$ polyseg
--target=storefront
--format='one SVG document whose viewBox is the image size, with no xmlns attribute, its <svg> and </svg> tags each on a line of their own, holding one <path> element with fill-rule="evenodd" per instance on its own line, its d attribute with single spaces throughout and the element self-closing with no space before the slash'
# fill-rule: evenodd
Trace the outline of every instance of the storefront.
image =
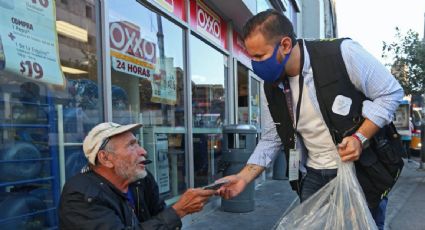
<svg viewBox="0 0 425 230">
<path fill-rule="evenodd" d="M 61 188 L 66 180 L 77 173 L 87 163 L 81 148 L 84 137 L 93 126 L 103 121 L 111 121 L 123 124 L 139 122 L 145 124 L 137 135 L 153 162 L 148 166 L 158 183 L 161 196 L 171 205 L 187 188 L 203 186 L 219 178 L 218 167 L 222 154 L 221 150 L 222 126 L 231 123 L 253 124 L 260 130 L 261 82 L 250 69 L 250 62 L 238 33 L 240 26 L 230 21 L 241 21 L 241 15 L 223 17 L 215 10 L 226 6 L 210 5 L 215 1 L 191 0 L 155 0 L 147 1 L 125 0 L 30 0 L 12 1 L 0 0 L 0 223 L 3 229 L 57 228 L 57 209 Z M 267 0 L 259 1 L 258 9 L 271 7 Z M 239 6 L 250 7 L 240 0 Z"/>
</svg>

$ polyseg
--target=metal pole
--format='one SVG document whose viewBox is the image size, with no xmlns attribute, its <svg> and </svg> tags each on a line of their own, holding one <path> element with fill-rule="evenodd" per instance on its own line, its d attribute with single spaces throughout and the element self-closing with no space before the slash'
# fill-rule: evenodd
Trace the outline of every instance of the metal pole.
<svg viewBox="0 0 425 230">
<path fill-rule="evenodd" d="M 425 156 L 425 123 L 422 123 L 421 128 L 421 144 L 420 157 L 420 161 L 418 170 L 425 170 L 424 168 Z"/>
<path fill-rule="evenodd" d="M 59 169 L 59 174 L 60 188 L 62 189 L 65 183 L 66 179 L 66 166 L 65 162 L 64 133 L 63 109 L 63 106 L 60 104 L 58 105 L 57 106 L 58 126 L 58 149 Z"/>
</svg>

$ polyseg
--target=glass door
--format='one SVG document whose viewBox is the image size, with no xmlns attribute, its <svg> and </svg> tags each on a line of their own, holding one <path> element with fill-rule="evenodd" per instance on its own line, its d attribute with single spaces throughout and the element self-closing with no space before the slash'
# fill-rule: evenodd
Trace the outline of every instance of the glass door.
<svg viewBox="0 0 425 230">
<path fill-rule="evenodd" d="M 249 124 L 255 125 L 258 131 L 261 127 L 260 116 L 261 118 L 260 95 L 260 91 L 261 83 L 260 81 L 252 71 L 249 71 L 249 120 Z"/>
<path fill-rule="evenodd" d="M 194 177 L 194 186 L 197 187 L 203 186 L 217 179 L 218 170 L 217 165 L 222 156 L 221 146 L 222 134 L 222 126 L 227 123 L 225 115 L 226 100 L 225 96 L 227 90 L 225 85 L 228 68 L 227 67 L 227 56 L 192 34 L 190 37 L 190 43 L 192 47 L 190 50 L 191 63 L 192 101 L 193 131 Z M 204 58 L 207 53 L 209 58 Z"/>
<path fill-rule="evenodd" d="M 238 124 L 249 124 L 250 117 L 249 114 L 249 96 L 250 92 L 249 87 L 249 72 L 248 68 L 247 68 L 239 62 L 237 62 L 237 116 Z"/>
<path fill-rule="evenodd" d="M 127 0 L 123 1 L 110 1 L 109 8 L 109 21 L 111 69 L 112 119 L 115 123 L 125 124 L 139 122 L 144 125 L 138 136 L 143 146 L 147 151 L 152 163 L 146 167 L 154 176 L 158 184 L 160 196 L 168 203 L 172 203 L 181 194 L 186 190 L 188 186 L 186 173 L 188 165 L 186 160 L 188 155 L 185 144 L 186 133 L 185 122 L 186 117 L 184 99 L 184 81 L 185 77 L 184 54 L 184 32 L 181 27 L 160 14 L 155 12 L 136 1 Z"/>
<path fill-rule="evenodd" d="M 238 62 L 237 65 L 237 112 L 238 124 L 251 124 L 255 126 L 259 129 L 260 127 L 260 112 L 261 114 L 260 105 L 260 89 L 261 83 L 254 73 L 242 64 Z"/>
</svg>

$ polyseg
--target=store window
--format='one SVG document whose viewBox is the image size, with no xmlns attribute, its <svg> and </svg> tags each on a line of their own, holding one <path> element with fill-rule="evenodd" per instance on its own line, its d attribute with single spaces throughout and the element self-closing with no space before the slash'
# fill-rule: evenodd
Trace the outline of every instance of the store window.
<svg viewBox="0 0 425 230">
<path fill-rule="evenodd" d="M 148 170 L 154 175 L 158 183 L 160 195 L 165 199 L 169 200 L 184 192 L 188 186 L 186 172 L 187 165 L 186 161 L 187 153 L 185 146 L 185 136 L 186 130 L 185 126 L 184 85 L 184 74 L 183 29 L 159 14 L 148 9 L 135 1 L 125 0 L 127 1 L 111 1 L 109 12 L 110 16 L 109 20 L 111 64 L 112 101 L 113 121 L 122 124 L 140 122 L 144 125 L 138 136 L 143 146 L 148 151 L 148 158 L 154 162 L 148 166 Z"/>
<path fill-rule="evenodd" d="M 2 229 L 55 229 L 57 225 L 57 210 L 61 187 L 67 178 L 79 172 L 86 162 L 82 149 L 82 141 L 88 130 L 103 119 L 103 107 L 99 87 L 101 82 L 96 54 L 96 27 L 100 26 L 96 20 L 85 18 L 85 11 L 88 0 L 74 0 L 71 8 L 61 3 L 55 6 L 54 1 L 0 1 L 0 179 L 0 221 Z M 88 36 L 92 37 L 93 43 L 88 43 Z"/>
<path fill-rule="evenodd" d="M 190 39 L 191 51 L 190 55 L 191 59 L 190 63 L 192 74 L 191 78 L 192 82 L 192 100 L 193 138 L 195 187 L 203 186 L 215 180 L 217 172 L 217 166 L 222 154 L 221 148 L 222 130 L 222 125 L 226 123 L 225 110 L 226 105 L 225 92 L 225 78 L 227 75 L 227 57 L 195 36 L 191 35 Z"/>
<path fill-rule="evenodd" d="M 261 85 L 259 80 L 255 77 L 251 76 L 254 74 L 251 71 L 250 82 L 250 94 L 249 98 L 250 108 L 249 107 L 250 115 L 250 124 L 256 126 L 257 130 L 260 131 L 261 129 L 261 124 L 260 120 L 261 116 L 260 97 L 261 99 L 260 93 L 260 89 Z"/>
<path fill-rule="evenodd" d="M 253 72 L 239 62 L 238 61 L 237 68 L 237 81 L 238 89 L 237 93 L 238 97 L 238 124 L 250 124 L 256 126 L 257 130 L 260 130 L 261 125 L 260 122 L 260 82 Z"/>
<path fill-rule="evenodd" d="M 238 105 L 237 109 L 238 123 L 241 124 L 249 124 L 249 85 L 248 68 L 244 66 L 240 63 L 238 61 L 237 68 L 237 85 Z"/>
</svg>

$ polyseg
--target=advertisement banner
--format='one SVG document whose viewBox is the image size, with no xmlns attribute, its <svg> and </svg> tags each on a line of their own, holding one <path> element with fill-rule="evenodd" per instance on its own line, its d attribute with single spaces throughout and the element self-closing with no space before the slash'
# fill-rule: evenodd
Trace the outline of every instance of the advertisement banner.
<svg viewBox="0 0 425 230">
<path fill-rule="evenodd" d="M 18 1 L 0 0 L 0 68 L 6 71 L 14 74 L 18 77 L 55 85 L 64 85 L 64 76 L 61 68 L 58 47 L 56 28 L 55 1 L 51 0 L 22 0 Z"/>
<path fill-rule="evenodd" d="M 153 77 L 151 82 L 152 88 L 152 96 L 151 101 L 157 103 L 162 103 L 171 105 L 175 105 L 177 96 L 176 90 L 177 86 L 176 72 L 174 68 L 173 62 L 173 58 L 165 58 L 159 61 L 164 63 L 157 66 L 163 66 L 163 68 L 157 70 Z"/>
<path fill-rule="evenodd" d="M 226 37 L 226 33 L 227 27 L 225 21 L 223 20 L 203 3 L 201 0 L 192 0 L 190 5 L 191 13 L 191 26 L 198 32 L 208 38 L 215 43 L 220 44 L 223 48 L 227 49 Z"/>
<path fill-rule="evenodd" d="M 111 50 L 110 52 L 113 70 L 117 71 L 136 76 L 136 77 L 145 78 L 151 80 L 155 69 L 155 64 L 157 56 L 156 53 L 156 44 L 153 42 L 143 38 L 141 34 L 140 29 L 138 26 L 126 21 L 110 22 L 110 44 Z"/>
</svg>

